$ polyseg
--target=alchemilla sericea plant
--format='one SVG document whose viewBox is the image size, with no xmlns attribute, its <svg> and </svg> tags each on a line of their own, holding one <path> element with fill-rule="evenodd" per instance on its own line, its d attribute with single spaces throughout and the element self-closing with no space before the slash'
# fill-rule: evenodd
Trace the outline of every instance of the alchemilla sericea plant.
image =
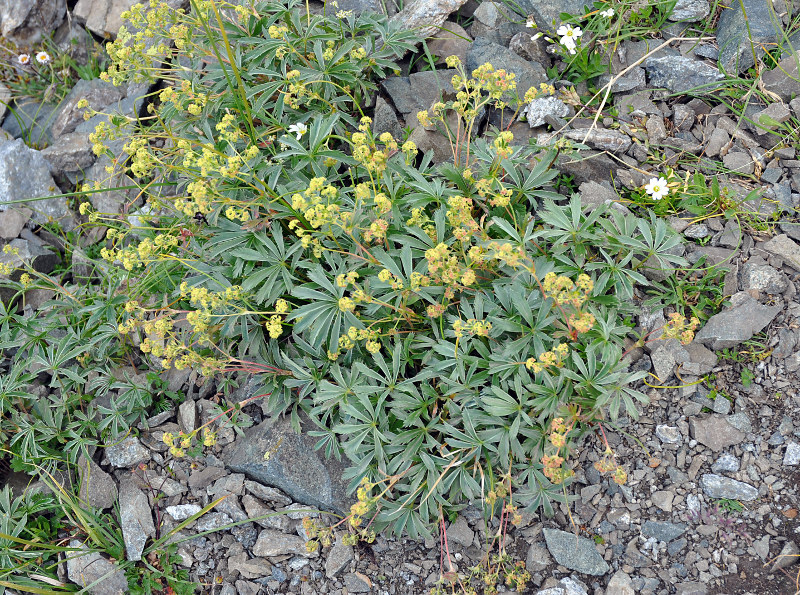
<svg viewBox="0 0 800 595">
<path fill-rule="evenodd" d="M 572 474 L 570 458 L 582 437 L 623 412 L 633 417 L 644 395 L 630 386 L 644 374 L 628 372 L 623 361 L 624 313 L 645 266 L 674 267 L 684 263 L 670 252 L 680 240 L 661 222 L 582 208 L 547 189 L 554 159 L 569 146 L 518 146 L 508 130 L 482 130 L 486 110 L 521 107 L 548 87 L 518 94 L 513 74 L 486 64 L 470 73 L 453 57 L 455 95 L 419 115 L 420 124 L 448 135 L 454 147 L 453 161 L 436 166 L 408 140 L 375 131 L 365 112 L 380 80 L 417 40 L 377 15 L 310 14 L 302 3 L 288 0 L 236 5 L 200 0 L 187 12 L 135 5 L 125 16 L 138 32 L 123 30 L 108 51 L 114 62 L 106 76 L 115 83 L 158 78 L 164 82 L 142 123 L 114 120 L 93 135 L 98 153 L 114 138 L 128 138 L 117 167 L 137 182 L 148 207 L 134 218 L 95 211 L 87 201 L 82 213 L 108 230 L 102 256 L 110 264 L 107 278 L 126 283 L 131 299 L 117 305 L 120 338 L 153 367 L 194 367 L 207 376 L 245 369 L 262 373 L 268 410 L 310 420 L 325 455 L 348 458 L 347 477 L 360 494 L 351 525 L 425 534 L 444 510 L 456 510 L 470 500 L 482 500 L 492 507 L 502 494 L 511 513 L 519 503 L 551 514 L 554 501 L 565 501 Z M 624 472 L 607 450 L 602 467 L 624 482 Z M 100 180 L 83 187 L 86 199 L 101 191 Z"/>
</svg>

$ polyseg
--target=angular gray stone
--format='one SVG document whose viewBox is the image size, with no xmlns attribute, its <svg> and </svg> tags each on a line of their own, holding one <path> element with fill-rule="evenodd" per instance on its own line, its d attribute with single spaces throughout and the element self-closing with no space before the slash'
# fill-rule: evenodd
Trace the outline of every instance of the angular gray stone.
<svg viewBox="0 0 800 595">
<path fill-rule="evenodd" d="M 735 473 L 740 469 L 740 463 L 738 458 L 731 454 L 725 453 L 718 457 L 712 464 L 711 469 L 713 473 L 728 472 Z"/>
<path fill-rule="evenodd" d="M 155 535 L 155 528 L 147 496 L 138 488 L 133 478 L 127 475 L 120 483 L 119 501 L 120 513 L 120 522 L 124 539 L 127 559 L 131 561 L 141 560 L 143 550 L 148 537 Z"/>
<path fill-rule="evenodd" d="M 369 593 L 372 589 L 372 581 L 365 575 L 359 572 L 355 572 L 346 574 L 343 579 L 348 594 L 349 593 Z"/>
<path fill-rule="evenodd" d="M 283 514 L 278 514 L 272 509 L 264 505 L 261 501 L 247 493 L 242 499 L 242 504 L 247 515 L 247 517 L 263 528 L 273 529 L 288 533 L 290 524 L 288 517 Z"/>
<path fill-rule="evenodd" d="M 132 5 L 138 2 L 135 0 L 79 0 L 73 11 L 73 16 L 85 22 L 87 28 L 94 33 L 102 37 L 115 37 L 124 23 L 121 16 L 124 11 L 130 9 Z M 128 23 L 128 30 L 132 29 Z"/>
<path fill-rule="evenodd" d="M 9 112 L 3 121 L 2 129 L 15 138 L 22 139 L 28 145 L 33 148 L 39 149 L 51 143 L 53 139 L 51 129 L 57 106 L 52 103 L 38 101 L 31 99 L 20 99 L 9 106 Z"/>
<path fill-rule="evenodd" d="M 0 264 L 9 266 L 13 269 L 9 275 L 0 275 L 0 279 L 19 280 L 23 270 L 23 264 L 31 264 L 36 271 L 44 273 L 51 273 L 60 259 L 58 254 L 46 248 L 40 242 L 34 241 L 39 238 L 30 233 L 32 240 L 17 238 L 12 240 L 7 244 L 15 251 L 7 253 L 0 252 Z M 0 286 L 0 299 L 7 304 L 13 297 L 15 292 L 11 287 Z"/>
<path fill-rule="evenodd" d="M 723 162 L 724 166 L 733 172 L 748 175 L 754 172 L 755 165 L 752 158 L 749 154 L 739 151 L 734 152 L 730 152 L 723 157 Z"/>
<path fill-rule="evenodd" d="M 22 47 L 32 47 L 54 31 L 63 21 L 67 8 L 66 3 L 60 0 L 7 0 L 0 3 L 0 36 Z"/>
<path fill-rule="evenodd" d="M 348 545 L 342 545 L 339 539 L 328 553 L 325 564 L 325 569 L 326 577 L 330 579 L 336 578 L 344 569 L 348 567 L 350 563 L 354 558 L 354 551 L 352 546 Z"/>
<path fill-rule="evenodd" d="M 0 239 L 9 240 L 17 238 L 25 225 L 31 217 L 33 213 L 31 210 L 23 207 L 18 207 L 14 208 L 9 208 L 0 212 Z"/>
<path fill-rule="evenodd" d="M 740 270 L 740 286 L 744 292 L 752 289 L 770 294 L 781 294 L 786 290 L 789 284 L 789 280 L 785 274 L 768 265 L 745 263 Z"/>
<path fill-rule="evenodd" d="M 567 130 L 562 133 L 564 137 L 568 138 L 574 141 L 583 143 L 595 149 L 617 153 L 623 153 L 629 149 L 632 143 L 630 137 L 623 133 L 613 130 L 602 129 L 584 130 L 578 129 L 576 130 Z"/>
<path fill-rule="evenodd" d="M 183 521 L 200 512 L 202 509 L 198 504 L 182 504 L 180 505 L 169 506 L 164 510 L 176 521 Z"/>
<path fill-rule="evenodd" d="M 445 59 L 452 55 L 458 56 L 462 63 L 465 63 L 467 53 L 471 45 L 471 37 L 460 25 L 452 21 L 448 21 L 443 24 L 441 29 L 435 33 L 431 38 L 426 41 L 429 50 L 433 55 L 437 57 L 437 63 L 444 63 Z"/>
<path fill-rule="evenodd" d="M 529 548 L 526 559 L 526 569 L 532 573 L 543 571 L 551 565 L 553 561 L 546 547 L 541 543 L 533 543 Z"/>
<path fill-rule="evenodd" d="M 677 0 L 677 1 L 669 17 L 670 20 L 675 21 L 694 22 L 699 21 L 706 17 L 710 12 L 710 5 L 708 0 Z"/>
<path fill-rule="evenodd" d="M 52 135 L 57 138 L 63 134 L 74 132 L 78 126 L 85 121 L 83 115 L 87 110 L 87 108 L 77 108 L 78 102 L 84 99 L 88 102 L 88 108 L 99 112 L 113 103 L 121 101 L 124 97 L 123 88 L 115 87 L 112 83 L 96 79 L 88 80 L 80 79 L 59 106 L 54 118 L 51 128 Z"/>
<path fill-rule="evenodd" d="M 0 83 L 0 121 L 1 123 L 7 111 L 9 103 L 11 99 L 11 92 L 4 84 Z"/>
<path fill-rule="evenodd" d="M 605 595 L 635 595 L 635 591 L 631 577 L 623 571 L 617 571 L 609 582 L 606 588 Z"/>
<path fill-rule="evenodd" d="M 655 432 L 657 437 L 665 444 L 680 444 L 682 441 L 682 436 L 678 428 L 665 425 L 658 425 Z"/>
<path fill-rule="evenodd" d="M 784 466 L 795 466 L 800 465 L 800 444 L 793 442 L 788 443 L 784 454 L 783 463 Z"/>
<path fill-rule="evenodd" d="M 723 498 L 727 499 L 749 501 L 758 498 L 758 489 L 749 484 L 715 474 L 703 474 L 700 480 L 700 486 L 706 495 L 711 498 Z"/>
<path fill-rule="evenodd" d="M 93 144 L 89 139 L 89 133 L 67 133 L 55 139 L 53 143 L 41 151 L 41 155 L 47 160 L 52 175 L 57 176 L 72 173 L 82 172 L 92 166 L 96 158 L 92 150 Z"/>
<path fill-rule="evenodd" d="M 687 526 L 682 523 L 674 523 L 663 521 L 644 521 L 641 530 L 642 536 L 651 537 L 663 542 L 669 542 L 678 538 L 685 533 Z"/>
<path fill-rule="evenodd" d="M 766 90 L 776 94 L 784 101 L 789 101 L 795 96 L 800 96 L 800 77 L 798 73 L 797 61 L 795 55 L 782 59 L 774 69 L 767 71 L 762 74 L 762 81 Z"/>
<path fill-rule="evenodd" d="M 538 591 L 536 595 L 588 595 L 588 589 L 584 583 L 577 579 L 572 577 L 564 577 L 559 581 L 558 586 L 543 590 Z"/>
<path fill-rule="evenodd" d="M 258 538 L 252 550 L 253 555 L 261 557 L 271 557 L 287 555 L 299 555 L 307 558 L 317 556 L 316 552 L 312 553 L 308 552 L 305 545 L 306 541 L 296 535 L 289 535 L 269 529 L 263 529 L 259 534 Z"/>
<path fill-rule="evenodd" d="M 764 244 L 763 248 L 772 254 L 780 257 L 787 264 L 797 271 L 800 271 L 800 246 L 785 234 L 779 234 Z"/>
<path fill-rule="evenodd" d="M 96 552 L 90 552 L 89 548 L 79 540 L 71 540 L 69 546 L 79 551 L 68 552 L 66 556 L 67 560 L 67 575 L 72 582 L 83 588 L 95 584 L 88 592 L 94 595 L 125 595 L 130 592 L 127 580 L 124 571 L 115 564 Z"/>
<path fill-rule="evenodd" d="M 725 417 L 727 423 L 745 434 L 753 433 L 752 423 L 746 413 L 743 412 L 739 412 Z"/>
<path fill-rule="evenodd" d="M 351 11 L 355 14 L 370 13 L 386 14 L 388 8 L 390 16 L 396 12 L 393 3 L 383 3 L 379 0 L 337 0 L 336 5 L 327 7 L 328 14 L 335 13 L 342 10 L 347 11 Z M 330 0 L 325 4 L 329 4 L 334 0 Z"/>
<path fill-rule="evenodd" d="M 245 480 L 244 483 L 246 490 L 262 501 L 274 504 L 280 506 L 287 506 L 292 503 L 291 499 L 286 497 L 283 493 L 276 489 L 251 480 Z"/>
<path fill-rule="evenodd" d="M 782 304 L 767 306 L 762 305 L 747 293 L 734 295 L 731 300 L 732 307 L 711 317 L 706 324 L 695 336 L 695 340 L 714 350 L 734 347 L 744 341 L 749 340 L 752 336 L 765 328 L 783 308 Z"/>
<path fill-rule="evenodd" d="M 676 595 L 707 595 L 708 591 L 707 587 L 705 584 L 698 582 L 687 582 L 685 583 L 680 583 L 676 585 Z"/>
<path fill-rule="evenodd" d="M 558 563 L 572 570 L 586 574 L 595 575 L 602 575 L 609 571 L 609 566 L 598 552 L 593 541 L 561 530 L 546 528 L 543 531 L 548 550 Z"/>
<path fill-rule="evenodd" d="M 730 424 L 725 416 L 714 414 L 708 414 L 704 416 L 691 417 L 689 420 L 689 426 L 691 435 L 694 439 L 708 447 L 715 452 L 719 452 L 725 448 L 742 442 L 747 435 Z"/>
<path fill-rule="evenodd" d="M 123 440 L 109 446 L 105 449 L 105 453 L 112 466 L 119 468 L 129 468 L 141 463 L 146 462 L 150 460 L 150 451 L 142 445 L 136 437 L 128 437 Z"/>
<path fill-rule="evenodd" d="M 347 515 L 353 499 L 347 497 L 347 483 L 342 476 L 344 465 L 335 459 L 325 460 L 324 455 L 313 448 L 317 440 L 307 434 L 311 422 L 301 415 L 301 423 L 306 432 L 295 435 L 288 418 L 267 420 L 256 426 L 247 430 L 244 435 L 224 449 L 222 457 L 227 467 L 232 471 L 244 473 L 248 478 L 279 489 L 290 497 L 293 501 Z M 271 455 L 265 460 L 267 451 Z"/>
<path fill-rule="evenodd" d="M 678 55 L 669 55 L 661 57 L 653 57 L 646 59 L 644 64 L 652 87 L 663 87 L 674 93 L 682 93 L 692 90 L 694 95 L 708 93 L 717 89 L 724 84 L 720 82 L 724 77 L 718 70 L 701 61 Z"/>
<path fill-rule="evenodd" d="M 673 492 L 665 490 L 661 490 L 653 493 L 651 497 L 653 504 L 665 512 L 669 513 L 672 512 L 673 506 L 673 502 L 675 495 Z"/>
<path fill-rule="evenodd" d="M 29 200 L 61 194 L 51 175 L 48 163 L 40 152 L 26 146 L 21 138 L 0 145 L 0 210 L 6 210 L 13 201 L 29 201 L 23 205 L 33 210 L 33 220 L 38 223 L 46 223 L 51 219 L 62 224 L 65 230 L 71 230 L 74 226 L 74 220 L 68 210 L 65 198 L 49 198 L 45 200 Z M 16 209 L 20 206 L 19 202 L 13 205 Z"/>
<path fill-rule="evenodd" d="M 528 125 L 532 128 L 544 125 L 546 116 L 550 115 L 558 117 L 566 117 L 569 113 L 569 107 L 562 101 L 554 96 L 546 96 L 532 100 L 522 111 L 526 117 Z"/>
<path fill-rule="evenodd" d="M 111 476 L 103 471 L 92 459 L 86 459 L 82 454 L 78 461 L 78 467 L 80 479 L 80 498 L 91 506 L 103 509 L 111 508 L 117 500 L 118 493 L 116 484 Z"/>
<path fill-rule="evenodd" d="M 759 57 L 763 55 L 767 47 L 774 46 L 782 34 L 780 19 L 773 23 L 775 13 L 769 0 L 739 0 L 721 13 L 716 30 L 717 42 L 720 49 L 719 58 L 720 67 L 733 75 L 743 72 L 754 65 L 754 54 Z"/>
<path fill-rule="evenodd" d="M 195 401 L 190 398 L 179 405 L 178 423 L 182 431 L 187 434 L 195 430 L 197 426 L 197 410 Z"/>
<path fill-rule="evenodd" d="M 771 569 L 773 571 L 779 570 L 800 562 L 800 549 L 794 541 L 787 541 L 778 555 L 774 563 L 772 564 Z"/>
<path fill-rule="evenodd" d="M 492 42 L 485 38 L 476 38 L 467 54 L 466 65 L 467 72 L 471 72 L 479 66 L 487 62 L 492 64 L 497 69 L 504 69 L 515 74 L 516 90 L 522 97 L 531 86 L 537 86 L 548 79 L 542 66 L 524 59 L 508 48 Z"/>
<path fill-rule="evenodd" d="M 682 364 L 682 371 L 698 376 L 701 376 L 712 371 L 718 360 L 717 356 L 710 350 L 705 347 L 701 344 L 694 341 L 682 347 L 689 356 L 689 361 Z"/>
<path fill-rule="evenodd" d="M 437 101 L 442 100 L 443 96 L 452 96 L 455 92 L 451 82 L 452 76 L 456 74 L 457 70 L 439 70 L 437 71 L 426 71 L 412 74 L 408 77 L 389 77 L 382 82 L 382 87 L 391 98 L 396 109 L 406 118 L 410 116 L 414 118 L 412 123 L 416 124 L 416 112 L 423 110 L 429 110 L 432 104 Z"/>
<path fill-rule="evenodd" d="M 474 534 L 464 517 L 459 515 L 455 522 L 452 523 L 448 528 L 446 533 L 448 539 L 467 548 L 472 545 L 474 538 Z"/>
<path fill-rule="evenodd" d="M 557 28 L 561 24 L 560 13 L 567 13 L 573 15 L 583 15 L 585 7 L 591 6 L 590 0 L 519 0 L 513 4 L 520 8 L 522 16 L 533 15 L 536 25 L 540 28 L 548 30 Z"/>
<path fill-rule="evenodd" d="M 730 136 L 723 128 L 715 128 L 710 136 L 705 149 L 705 155 L 709 157 L 715 157 L 719 155 L 723 147 L 725 147 L 730 141 Z"/>
<path fill-rule="evenodd" d="M 407 30 L 414 30 L 420 39 L 427 39 L 436 33 L 451 14 L 455 13 L 467 0 L 438 0 L 433 2 L 428 0 L 413 0 L 404 4 L 403 9 L 395 15 L 391 17 L 390 21 L 398 24 Z"/>
<path fill-rule="evenodd" d="M 203 515 L 196 522 L 196 530 L 200 532 L 221 530 L 231 524 L 233 520 L 228 514 L 221 512 L 211 512 Z"/>
<path fill-rule="evenodd" d="M 269 562 L 260 558 L 249 558 L 246 552 L 242 552 L 241 554 L 227 558 L 227 567 L 229 572 L 238 572 L 246 579 L 257 579 L 271 576 L 273 567 Z"/>
</svg>

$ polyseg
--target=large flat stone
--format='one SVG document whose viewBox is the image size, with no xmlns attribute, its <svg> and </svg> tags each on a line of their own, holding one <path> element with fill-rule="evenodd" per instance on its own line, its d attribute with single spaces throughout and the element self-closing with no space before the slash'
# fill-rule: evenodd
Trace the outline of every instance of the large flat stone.
<svg viewBox="0 0 800 595">
<path fill-rule="evenodd" d="M 119 501 L 121 526 L 126 549 L 127 560 L 136 561 L 141 559 L 145 544 L 148 538 L 156 534 L 150 507 L 147 496 L 138 488 L 134 479 L 127 475 L 120 484 Z"/>
<path fill-rule="evenodd" d="M 91 552 L 80 540 L 71 540 L 69 546 L 80 551 L 69 552 L 67 556 L 67 574 L 70 580 L 81 587 L 94 586 L 87 591 L 93 595 L 124 595 L 130 592 L 124 571 L 113 563 L 96 552 Z"/>
<path fill-rule="evenodd" d="M 758 489 L 749 484 L 715 474 L 704 474 L 700 480 L 700 485 L 706 495 L 711 498 L 722 498 L 736 500 L 750 501 L 758 498 Z"/>
<path fill-rule="evenodd" d="M 745 438 L 746 434 L 735 427 L 728 422 L 725 416 L 714 414 L 709 414 L 704 416 L 697 416 L 689 419 L 689 424 L 691 436 L 700 443 L 708 447 L 715 452 L 719 452 L 725 448 L 742 442 Z"/>
<path fill-rule="evenodd" d="M 739 293 L 731 298 L 732 307 L 711 317 L 706 324 L 695 336 L 695 340 L 714 350 L 718 350 L 737 346 L 765 328 L 783 308 L 782 304 L 767 306 L 761 304 L 749 295 L 745 293 Z"/>
<path fill-rule="evenodd" d="M 737 0 L 721 13 L 717 28 L 717 42 L 720 49 L 719 56 L 720 67 L 734 75 L 743 72 L 754 65 L 754 54 L 759 57 L 763 55 L 766 48 L 774 46 L 782 34 L 780 18 L 774 23 L 775 13 L 769 0 Z"/>
<path fill-rule="evenodd" d="M 267 420 L 256 426 L 247 430 L 244 435 L 225 448 L 222 458 L 229 469 L 235 472 L 244 473 L 248 478 L 281 490 L 296 502 L 348 515 L 352 501 L 347 495 L 347 484 L 342 475 L 345 468 L 341 461 L 324 459 L 324 455 L 313 448 L 317 441 L 306 433 L 296 434 L 292 429 L 288 418 Z M 303 424 L 304 432 L 312 427 L 306 417 Z M 266 459 L 264 453 L 270 453 Z"/>
<path fill-rule="evenodd" d="M 602 575 L 609 571 L 609 566 L 598 552 L 593 541 L 561 530 L 545 528 L 543 532 L 548 549 L 558 563 L 572 570 L 591 575 Z"/>
</svg>

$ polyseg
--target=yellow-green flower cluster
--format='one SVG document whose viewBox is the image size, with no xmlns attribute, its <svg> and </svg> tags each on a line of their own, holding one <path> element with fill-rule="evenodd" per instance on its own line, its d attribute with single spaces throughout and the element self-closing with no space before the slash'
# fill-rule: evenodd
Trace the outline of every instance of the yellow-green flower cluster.
<svg viewBox="0 0 800 595">
<path fill-rule="evenodd" d="M 360 329 L 352 326 L 348 329 L 347 333 L 339 338 L 337 351 L 334 352 L 328 351 L 328 357 L 331 361 L 335 361 L 343 352 L 354 348 L 358 341 L 364 341 L 366 350 L 372 353 L 380 352 L 381 344 L 379 340 L 380 336 L 378 330 L 364 328 Z"/>
<path fill-rule="evenodd" d="M 587 300 L 593 289 L 593 282 L 589 276 L 585 274 L 580 274 L 574 283 L 569 277 L 556 275 L 556 273 L 550 272 L 543 279 L 542 286 L 546 297 L 550 297 L 559 305 L 570 305 L 578 309 Z"/>
<path fill-rule="evenodd" d="M 701 322 L 696 316 L 688 320 L 678 312 L 670 314 L 669 319 L 663 328 L 661 338 L 664 339 L 674 338 L 679 340 L 683 344 L 691 343 L 694 337 L 694 332 Z"/>
<path fill-rule="evenodd" d="M 569 352 L 568 344 L 560 343 L 551 350 L 544 352 L 537 358 L 532 357 L 525 361 L 525 367 L 535 373 L 539 373 L 548 368 L 554 367 L 558 368 L 564 366 L 564 361 Z"/>
<path fill-rule="evenodd" d="M 465 321 L 457 318 L 451 325 L 455 336 L 460 339 L 465 332 L 475 336 L 488 337 L 490 331 L 492 327 L 491 323 L 474 319 L 469 319 Z"/>
<path fill-rule="evenodd" d="M 187 450 L 190 448 L 200 429 L 198 429 L 186 434 L 181 430 L 177 436 L 171 432 L 165 432 L 162 437 L 163 443 L 169 446 L 169 452 L 174 456 L 178 458 L 185 456 Z M 212 446 L 216 444 L 217 438 L 216 433 L 207 427 L 203 427 L 203 446 L 208 447 Z"/>
<path fill-rule="evenodd" d="M 525 103 L 529 103 L 541 96 L 550 96 L 555 94 L 555 87 L 547 83 L 541 83 L 538 89 L 534 86 L 530 87 L 525 93 L 524 98 Z"/>
</svg>

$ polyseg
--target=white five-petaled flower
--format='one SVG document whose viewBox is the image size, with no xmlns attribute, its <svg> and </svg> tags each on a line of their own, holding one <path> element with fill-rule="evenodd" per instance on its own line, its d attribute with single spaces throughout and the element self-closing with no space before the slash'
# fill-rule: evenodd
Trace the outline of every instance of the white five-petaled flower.
<svg viewBox="0 0 800 595">
<path fill-rule="evenodd" d="M 610 18 L 613 17 L 615 13 L 613 7 L 608 9 L 600 12 L 599 14 L 604 17 Z"/>
<path fill-rule="evenodd" d="M 539 32 L 530 37 L 532 41 L 536 41 L 537 40 L 543 36 L 543 32 Z"/>
<path fill-rule="evenodd" d="M 560 26 L 556 32 L 561 38 L 560 43 L 569 50 L 571 54 L 575 54 L 578 39 L 582 36 L 583 33 L 580 27 L 574 27 L 568 23 Z"/>
<path fill-rule="evenodd" d="M 23 54 L 25 53 L 18 55 L 17 60 L 21 65 L 26 65 L 30 63 L 30 59 L 31 59 L 29 54 Z"/>
<path fill-rule="evenodd" d="M 528 28 L 536 28 L 536 24 L 533 18 L 529 18 L 526 22 L 526 25 L 524 25 Z"/>
<path fill-rule="evenodd" d="M 650 195 L 651 195 L 654 200 L 660 200 L 670 192 L 667 183 L 667 181 L 663 176 L 658 178 L 651 178 L 649 183 L 645 187 L 645 192 Z"/>
<path fill-rule="evenodd" d="M 46 64 L 50 62 L 50 56 L 47 52 L 43 51 L 41 51 L 36 54 L 36 59 L 38 63 L 42 64 Z"/>
<path fill-rule="evenodd" d="M 308 128 L 306 124 L 301 122 L 302 123 L 297 123 L 292 125 L 288 128 L 288 132 L 296 134 L 297 140 L 300 140 L 302 136 L 306 133 Z"/>
</svg>

